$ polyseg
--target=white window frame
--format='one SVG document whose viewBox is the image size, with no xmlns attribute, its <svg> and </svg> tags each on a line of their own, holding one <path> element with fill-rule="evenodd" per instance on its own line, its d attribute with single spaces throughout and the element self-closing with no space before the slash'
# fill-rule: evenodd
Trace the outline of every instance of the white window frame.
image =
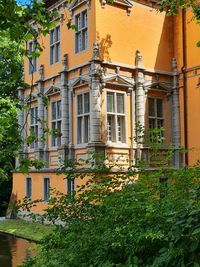
<svg viewBox="0 0 200 267">
<path fill-rule="evenodd" d="M 106 89 L 105 94 L 105 98 L 106 106 L 105 104 L 106 111 L 106 119 L 105 123 L 106 127 L 106 141 L 108 145 L 112 145 L 116 146 L 121 145 L 127 145 L 127 124 L 126 101 L 126 92 L 117 90 L 112 90 Z M 117 103 L 117 94 L 123 95 L 124 99 L 124 113 L 119 113 L 116 111 Z M 108 136 L 109 132 L 108 131 L 108 117 L 109 115 L 114 116 L 114 129 L 112 133 L 113 137 L 113 140 L 109 140 Z M 108 112 L 107 105 L 107 96 L 109 93 L 112 94 L 114 94 L 114 112 Z M 116 129 L 118 128 L 118 124 L 117 119 L 123 117 L 124 119 L 124 126 L 122 135 L 122 140 L 119 140 L 119 137 L 118 132 Z"/>
<path fill-rule="evenodd" d="M 83 91 L 83 92 L 76 94 L 76 121 L 77 119 L 76 128 L 76 134 L 77 132 L 76 141 L 77 145 L 85 144 L 89 143 L 90 137 L 90 100 L 90 92 L 88 91 Z M 89 111 L 87 112 L 84 111 L 85 107 L 84 95 L 85 95 L 88 94 L 89 104 Z M 79 114 L 78 109 L 78 97 L 81 96 L 82 94 L 82 113 Z M 86 120 L 88 124 L 87 135 L 87 137 L 85 132 Z M 81 122 L 81 129 L 79 129 L 79 119 Z M 79 136 L 79 132 L 80 134 L 80 139 Z"/>
<path fill-rule="evenodd" d="M 50 31 L 50 36 L 49 34 L 50 38 L 50 65 L 52 65 L 58 63 L 60 60 L 60 25 L 57 26 L 51 30 Z M 57 30 L 59 32 L 58 39 L 57 36 Z"/>
<path fill-rule="evenodd" d="M 75 37 L 74 41 L 75 47 L 75 54 L 77 54 L 83 51 L 87 50 L 88 46 L 88 13 L 87 9 L 84 10 L 78 13 L 74 16 L 75 26 L 76 24 L 77 29 L 75 32 Z M 84 20 L 84 14 L 86 14 L 86 20 Z M 80 17 L 80 20 L 77 19 Z"/>
<path fill-rule="evenodd" d="M 30 149 L 33 149 L 38 148 L 38 107 L 31 107 L 30 112 L 30 136 L 33 133 L 36 138 L 36 140 L 30 144 Z M 33 122 L 32 119 L 32 109 L 33 111 Z"/>
<path fill-rule="evenodd" d="M 28 71 L 29 75 L 30 75 L 35 72 L 37 71 L 37 57 L 34 57 L 30 54 L 28 58 L 29 63 L 28 66 Z M 33 52 L 35 52 L 36 51 L 35 46 L 35 41 L 30 41 L 28 44 L 28 49 L 30 53 Z"/>
<path fill-rule="evenodd" d="M 51 139 L 51 147 L 56 147 L 61 145 L 61 136 L 55 136 L 52 131 L 58 129 L 60 130 L 60 133 L 61 134 L 61 130 L 62 118 L 62 104 L 61 100 L 55 100 L 57 101 L 52 101 L 51 104 L 51 132 L 52 130 Z M 56 118 L 53 118 L 53 104 L 55 104 L 56 110 L 56 115 L 55 113 Z M 60 104 L 60 117 L 58 117 L 58 101 Z M 54 123 L 55 125 L 55 129 L 54 129 L 53 125 Z M 60 125 L 60 129 L 59 128 L 58 125 L 59 123 Z"/>
</svg>

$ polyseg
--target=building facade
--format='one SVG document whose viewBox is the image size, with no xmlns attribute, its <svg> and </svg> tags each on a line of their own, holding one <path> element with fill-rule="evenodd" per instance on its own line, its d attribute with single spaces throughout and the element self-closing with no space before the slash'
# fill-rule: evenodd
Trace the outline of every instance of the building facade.
<svg viewBox="0 0 200 267">
<path fill-rule="evenodd" d="M 67 6 L 64 1 L 47 1 L 47 6 L 52 12 L 59 11 L 59 17 L 56 21 L 56 25 L 47 37 L 41 37 L 39 41 L 46 47 L 38 59 L 25 59 L 25 82 L 30 85 L 33 77 L 33 85 L 31 89 L 23 90 L 19 89 L 19 96 L 21 103 L 28 103 L 30 112 L 21 110 L 19 116 L 19 125 L 22 129 L 22 135 L 25 141 L 33 132 L 35 137 L 30 144 L 26 141 L 19 156 L 44 160 L 45 166 L 40 170 L 31 169 L 28 175 L 16 171 L 13 175 L 13 195 L 17 199 L 21 199 L 26 196 L 34 200 L 43 198 L 44 202 L 39 204 L 35 210 L 42 212 L 49 198 L 49 188 L 55 188 L 64 193 L 75 189 L 82 181 L 66 181 L 63 174 L 57 175 L 56 171 L 61 161 L 67 159 L 88 159 L 88 152 L 102 152 L 112 164 L 117 160 L 120 165 L 126 168 L 132 164 L 137 157 L 145 158 L 151 163 L 148 157 L 148 149 L 139 142 L 136 130 L 137 125 L 147 128 L 164 128 L 165 141 L 162 146 L 164 152 L 170 145 L 176 148 L 183 146 L 189 147 L 193 146 L 198 149 L 182 160 L 178 152 L 174 155 L 173 166 L 178 167 L 182 164 L 192 164 L 199 156 L 200 141 L 195 133 L 200 133 L 198 122 L 200 76 L 200 51 L 195 47 L 195 43 L 198 39 L 200 30 L 191 19 L 192 15 L 190 10 L 184 11 L 175 17 L 170 17 L 163 13 L 157 13 L 157 4 L 153 1 L 145 1 L 117 0 L 112 4 L 108 4 L 103 0 L 74 0 Z M 66 20 L 71 15 L 78 30 L 67 29 Z M 34 42 L 29 42 L 29 50 L 34 51 Z M 51 131 L 50 135 L 46 134 L 47 128 Z"/>
</svg>

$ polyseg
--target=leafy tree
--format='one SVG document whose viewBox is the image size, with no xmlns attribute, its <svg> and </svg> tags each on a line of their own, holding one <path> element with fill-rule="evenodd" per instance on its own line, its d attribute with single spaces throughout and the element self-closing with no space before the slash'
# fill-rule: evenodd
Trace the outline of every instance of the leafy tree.
<svg viewBox="0 0 200 267">
<path fill-rule="evenodd" d="M 0 213 L 7 208 L 4 206 L 4 202 L 8 202 L 11 190 L 11 185 L 12 171 L 15 166 L 15 153 L 21 143 L 21 138 L 20 140 L 18 132 L 17 115 L 17 110 L 16 103 L 8 98 L 4 98 L 0 97 Z"/>
</svg>

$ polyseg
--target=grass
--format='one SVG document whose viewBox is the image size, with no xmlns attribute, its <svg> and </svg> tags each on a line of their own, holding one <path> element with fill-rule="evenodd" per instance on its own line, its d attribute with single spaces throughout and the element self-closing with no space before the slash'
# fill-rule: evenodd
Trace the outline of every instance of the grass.
<svg viewBox="0 0 200 267">
<path fill-rule="evenodd" d="M 38 223 L 27 222 L 20 220 L 6 220 L 4 221 L 0 221 L 0 232 L 12 234 L 17 236 L 39 242 L 42 238 L 48 234 L 50 234 L 55 228 L 54 226 L 38 224 Z"/>
</svg>

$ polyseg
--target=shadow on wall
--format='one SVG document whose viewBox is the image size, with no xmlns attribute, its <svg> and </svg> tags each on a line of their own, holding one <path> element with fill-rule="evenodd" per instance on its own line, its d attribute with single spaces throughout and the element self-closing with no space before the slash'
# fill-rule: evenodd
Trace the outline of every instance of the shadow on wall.
<svg viewBox="0 0 200 267">
<path fill-rule="evenodd" d="M 163 24 L 162 31 L 160 35 L 160 40 L 158 46 L 157 52 L 154 69 L 157 70 L 159 70 L 172 71 L 172 67 L 171 65 L 172 59 L 174 56 L 174 42 L 173 23 L 173 17 L 171 17 L 165 16 Z"/>
<path fill-rule="evenodd" d="M 109 50 L 111 47 L 113 43 L 112 44 L 111 36 L 112 35 L 108 34 L 104 37 L 103 38 L 99 36 L 101 35 L 99 33 L 97 30 L 96 36 L 98 37 L 96 37 L 98 44 L 99 42 L 100 49 L 100 53 L 101 59 L 105 60 L 106 61 L 111 62 L 111 59 L 109 54 Z"/>
</svg>

